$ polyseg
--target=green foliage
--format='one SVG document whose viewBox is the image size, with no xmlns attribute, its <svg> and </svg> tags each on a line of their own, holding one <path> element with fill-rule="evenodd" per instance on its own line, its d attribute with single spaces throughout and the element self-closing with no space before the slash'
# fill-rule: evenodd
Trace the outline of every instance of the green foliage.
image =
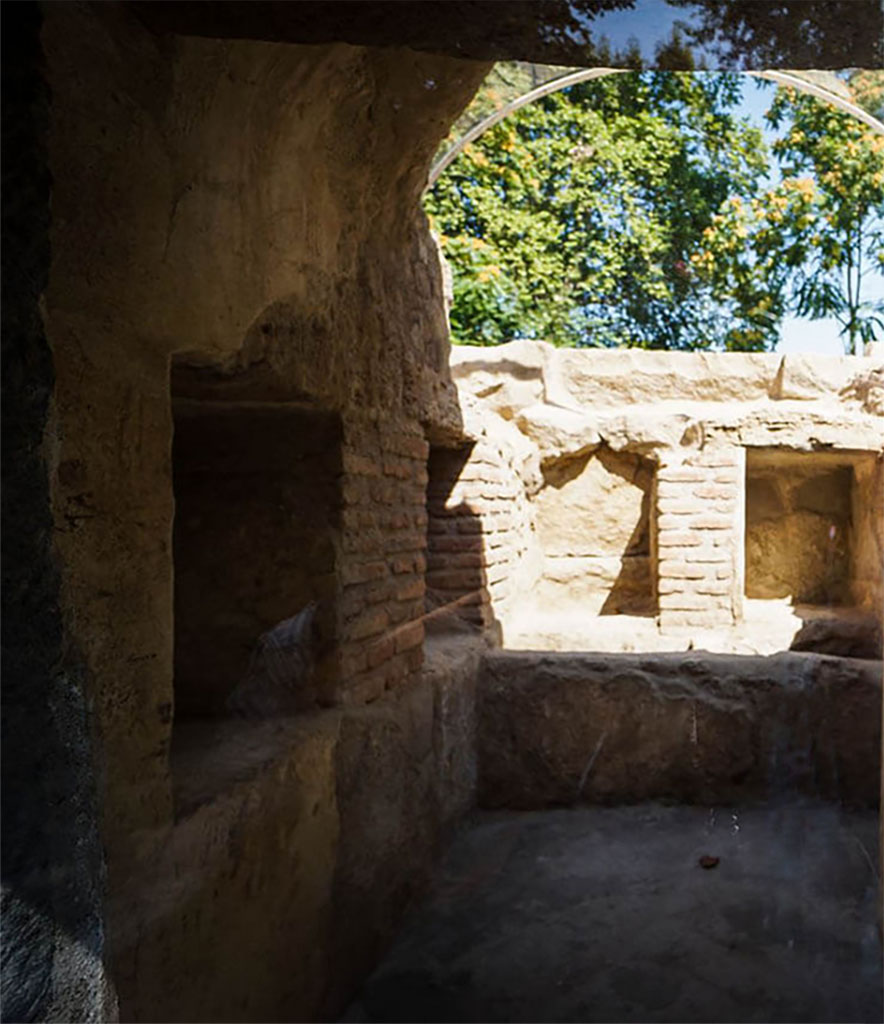
<svg viewBox="0 0 884 1024">
<path fill-rule="evenodd" d="M 731 201 L 718 215 L 704 237 L 704 247 L 693 259 L 698 271 L 721 290 L 757 294 L 772 316 L 787 311 L 813 319 L 834 318 L 841 324 L 846 352 L 855 352 L 860 342 L 873 340 L 884 326 L 884 304 L 864 299 L 864 287 L 872 274 L 880 274 L 884 263 L 884 138 L 850 116 L 793 89 L 779 90 L 766 117 L 774 128 L 785 128 L 773 147 L 784 177 L 779 185 L 753 198 L 748 205 Z"/>
<path fill-rule="evenodd" d="M 884 120 L 884 72 L 877 70 L 856 70 L 849 75 L 849 87 L 855 102 L 868 112 L 880 120 Z"/>
<path fill-rule="evenodd" d="M 855 120 L 807 96 L 788 90 L 778 92 L 768 117 L 771 125 L 787 127 L 773 148 L 784 175 L 779 185 L 765 190 L 771 167 L 760 131 L 734 113 L 741 99 L 738 76 L 641 72 L 587 82 L 544 98 L 494 126 L 465 150 L 428 195 L 426 206 L 454 271 L 453 337 L 464 344 L 496 344 L 518 336 L 542 338 L 559 345 L 634 346 L 651 348 L 757 350 L 774 347 L 784 315 L 839 318 L 849 351 L 881 327 L 881 307 L 863 300 L 863 280 L 880 269 L 884 140 Z M 519 65 L 500 68 L 503 83 L 521 87 L 529 71 Z M 850 80 L 873 103 L 880 81 L 861 73 Z M 494 80 L 481 98 L 486 111 L 503 104 L 500 80 Z M 685 59 L 676 36 L 670 41 L 674 64 Z"/>
<path fill-rule="evenodd" d="M 456 292 L 451 324 L 457 341 L 475 344 L 497 343 L 517 335 L 541 337 L 561 345 L 629 345 L 658 348 L 706 348 L 722 335 L 722 315 L 710 286 L 695 273 L 688 261 L 699 237 L 729 194 L 749 195 L 766 166 L 760 133 L 733 116 L 739 98 L 739 80 L 734 76 L 642 73 L 616 76 L 582 84 L 540 100 L 490 129 L 464 152 L 427 197 L 427 208 L 454 270 Z"/>
</svg>

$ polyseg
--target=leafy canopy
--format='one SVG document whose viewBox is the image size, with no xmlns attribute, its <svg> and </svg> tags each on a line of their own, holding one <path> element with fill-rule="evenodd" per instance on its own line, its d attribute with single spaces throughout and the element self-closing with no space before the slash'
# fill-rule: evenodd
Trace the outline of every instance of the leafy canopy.
<svg viewBox="0 0 884 1024">
<path fill-rule="evenodd" d="M 587 82 L 544 98 L 493 127 L 465 150 L 427 196 L 426 206 L 454 271 L 453 337 L 464 344 L 496 344 L 518 336 L 534 336 L 562 345 L 618 345 L 678 349 L 718 347 L 753 350 L 774 347 L 783 315 L 842 315 L 832 285 L 846 258 L 833 235 L 859 214 L 868 219 L 880 212 L 879 141 L 867 128 L 808 97 L 779 93 L 770 114 L 771 124 L 793 123 L 798 127 L 773 147 L 786 175 L 780 185 L 769 189 L 770 158 L 759 130 L 737 114 L 742 79 L 732 75 L 641 72 Z M 868 311 L 851 315 L 859 336 L 865 337 L 875 324 Z M 864 231 L 866 269 L 879 235 Z M 490 87 L 482 98 L 486 108 L 500 102 Z M 856 145 L 855 168 L 843 159 L 848 146 Z"/>
<path fill-rule="evenodd" d="M 720 290 L 775 297 L 773 305 L 810 319 L 833 318 L 839 322 L 846 352 L 856 353 L 860 343 L 874 340 L 884 327 L 884 303 L 867 298 L 869 281 L 884 270 L 884 137 L 851 116 L 790 88 L 778 90 L 766 117 L 773 128 L 784 128 L 772 147 L 782 171 L 782 182 L 754 197 L 748 205 L 732 200 L 714 219 L 704 238 L 704 248 L 693 258 L 697 270 Z M 874 85 L 866 72 L 860 81 L 868 103 Z"/>
<path fill-rule="evenodd" d="M 741 96 L 738 76 L 643 73 L 609 76 L 550 95 L 496 125 L 468 147 L 428 195 L 427 208 L 454 270 L 455 286 L 452 326 L 457 341 L 490 345 L 518 335 L 541 337 L 560 345 L 629 345 L 658 348 L 705 348 L 721 336 L 725 320 L 709 284 L 694 272 L 689 260 L 699 238 L 729 195 L 750 196 L 767 166 L 761 132 L 733 114 Z"/>
</svg>

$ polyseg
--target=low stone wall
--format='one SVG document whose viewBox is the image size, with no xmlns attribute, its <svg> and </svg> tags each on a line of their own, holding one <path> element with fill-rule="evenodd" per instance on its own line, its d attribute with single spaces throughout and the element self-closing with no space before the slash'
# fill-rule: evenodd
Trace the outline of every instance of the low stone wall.
<svg viewBox="0 0 884 1024">
<path fill-rule="evenodd" d="M 115 919 L 126 922 L 117 938 L 117 978 L 123 1019 L 134 1021 L 302 1020 L 337 1019 L 363 977 L 386 949 L 408 904 L 424 890 L 438 849 L 455 822 L 475 804 L 475 689 L 481 646 L 462 638 L 454 644 L 429 640 L 426 668 L 417 682 L 367 706 L 333 709 L 283 720 L 251 722 L 203 721 L 176 734 L 177 823 L 166 830 L 143 834 L 134 871 L 113 894 Z"/>
<path fill-rule="evenodd" d="M 638 655 L 488 653 L 483 660 L 479 689 L 479 805 L 528 809 L 585 802 L 618 803 L 657 799 L 716 805 L 799 792 L 874 807 L 879 799 L 881 746 L 881 663 L 792 652 L 768 657 L 736 657 L 703 653 Z"/>
</svg>

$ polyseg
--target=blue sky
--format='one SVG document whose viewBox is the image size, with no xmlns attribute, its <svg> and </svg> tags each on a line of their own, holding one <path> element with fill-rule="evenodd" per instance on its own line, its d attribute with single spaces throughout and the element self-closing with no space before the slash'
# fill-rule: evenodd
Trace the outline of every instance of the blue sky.
<svg viewBox="0 0 884 1024">
<path fill-rule="evenodd" d="M 652 56 L 656 42 L 668 39 L 676 20 L 690 20 L 689 9 L 674 9 L 663 0 L 637 0 L 632 9 L 608 12 L 590 22 L 593 36 L 606 36 L 613 50 L 623 50 L 636 35 L 636 27 L 640 26 L 640 42 L 645 57 Z M 838 334 L 839 326 L 835 320 L 814 321 L 789 317 L 784 320 L 778 350 L 782 352 L 804 352 L 837 355 L 843 354 L 843 343 Z M 763 128 L 768 142 L 773 141 L 773 133 L 764 125 L 763 116 L 772 99 L 774 92 L 773 86 L 760 87 L 755 80 L 748 77 L 743 94 L 742 112 L 751 118 L 753 123 Z M 869 280 L 867 296 L 873 299 L 884 299 L 884 277 L 878 276 Z"/>
</svg>

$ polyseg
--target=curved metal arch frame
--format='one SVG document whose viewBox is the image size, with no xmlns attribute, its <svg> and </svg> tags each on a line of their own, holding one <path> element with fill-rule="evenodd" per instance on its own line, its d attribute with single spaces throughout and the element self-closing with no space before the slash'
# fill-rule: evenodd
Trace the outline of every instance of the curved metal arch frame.
<svg viewBox="0 0 884 1024">
<path fill-rule="evenodd" d="M 523 107 L 545 96 L 581 82 L 614 74 L 633 73 L 629 69 L 593 68 L 569 73 L 552 79 L 514 99 L 473 126 L 431 167 L 426 188 L 432 188 L 441 175 L 460 154 L 467 145 L 479 137 L 491 127 Z M 846 112 L 879 133 L 884 135 L 884 123 L 851 102 L 823 87 L 790 72 L 772 70 L 744 72 L 753 77 L 769 80 L 779 85 L 793 87 L 805 92 Z"/>
</svg>

